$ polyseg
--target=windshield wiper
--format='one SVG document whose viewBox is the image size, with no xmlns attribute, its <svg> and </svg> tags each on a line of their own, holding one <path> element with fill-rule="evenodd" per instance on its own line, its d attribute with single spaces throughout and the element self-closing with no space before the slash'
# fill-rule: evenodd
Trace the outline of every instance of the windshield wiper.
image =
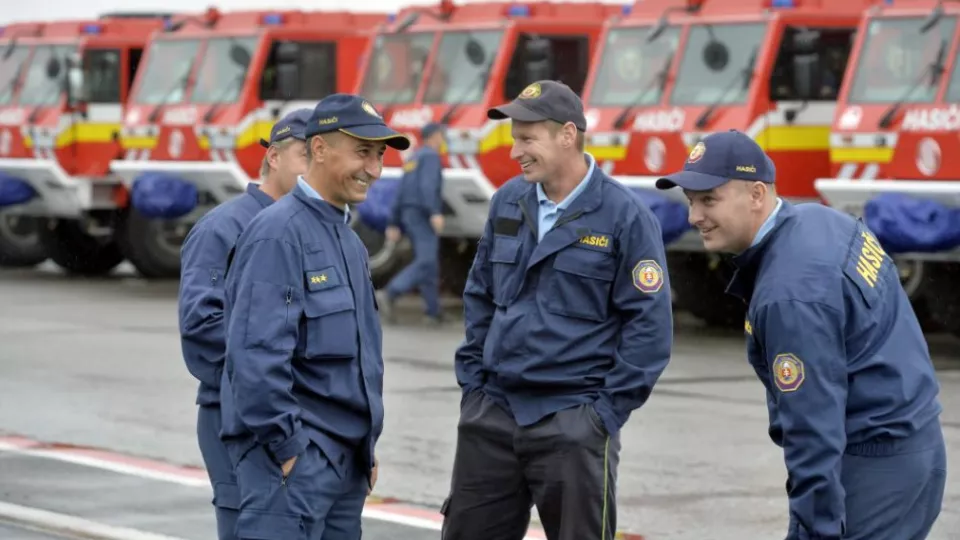
<svg viewBox="0 0 960 540">
<path fill-rule="evenodd" d="M 453 114 L 468 98 L 475 89 L 475 86 L 480 84 L 488 78 L 493 61 L 491 60 L 484 66 L 475 79 L 470 82 L 464 89 L 459 98 L 452 103 L 446 110 L 439 121 L 440 124 L 447 125 Z"/>
<path fill-rule="evenodd" d="M 652 90 L 657 89 L 662 92 L 666 84 L 667 78 L 673 59 L 674 53 L 670 53 L 659 70 L 655 74 L 653 79 L 648 84 L 641 92 L 636 99 L 627 106 L 620 114 L 614 122 L 614 128 L 618 130 L 622 128 L 633 109 L 640 105 Z"/>
<path fill-rule="evenodd" d="M 0 96 L 5 95 L 8 91 L 11 95 L 11 99 L 16 90 L 22 76 L 22 73 L 27 64 L 25 61 L 21 60 L 20 64 L 17 67 L 12 78 L 0 94 Z"/>
<path fill-rule="evenodd" d="M 189 81 L 195 59 L 193 60 L 185 74 L 175 81 L 175 82 L 165 94 L 161 101 L 155 105 L 148 117 L 148 122 L 152 124 L 156 122 L 161 107 L 168 104 L 169 99 L 171 98 L 175 91 L 184 89 Z"/>
<path fill-rule="evenodd" d="M 745 86 L 751 81 L 754 74 L 754 66 L 759 50 L 759 46 L 755 46 L 752 51 L 748 61 L 737 76 L 733 78 L 723 90 L 720 95 L 698 118 L 695 124 L 698 129 L 703 129 L 711 116 L 718 106 L 723 103 L 728 93 L 739 83 Z"/>
<path fill-rule="evenodd" d="M 223 104 L 222 102 L 223 98 L 227 96 L 227 92 L 242 84 L 246 77 L 246 72 L 239 74 L 225 86 L 221 92 L 217 94 L 216 98 L 212 100 L 213 106 L 208 110 L 203 119 L 204 123 L 209 123 L 215 114 Z"/>
<path fill-rule="evenodd" d="M 881 128 L 887 128 L 892 122 L 894 117 L 900 108 L 924 82 L 929 78 L 929 82 L 926 86 L 934 86 L 939 83 L 940 78 L 944 71 L 944 64 L 947 46 L 947 40 L 942 38 L 939 48 L 935 57 L 925 68 L 904 95 L 892 104 L 885 112 L 877 124 Z"/>
</svg>

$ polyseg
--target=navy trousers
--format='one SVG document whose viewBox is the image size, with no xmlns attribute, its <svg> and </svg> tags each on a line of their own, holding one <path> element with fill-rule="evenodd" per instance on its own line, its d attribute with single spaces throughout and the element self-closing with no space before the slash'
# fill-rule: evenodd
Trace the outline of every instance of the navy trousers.
<svg viewBox="0 0 960 540">
<path fill-rule="evenodd" d="M 406 235 L 410 238 L 414 253 L 414 260 L 391 280 L 386 288 L 389 296 L 394 298 L 418 288 L 424 301 L 426 314 L 433 317 L 439 316 L 439 238 L 432 228 L 427 214 L 419 209 L 406 209 L 401 212 L 401 223 Z"/>
<path fill-rule="evenodd" d="M 237 539 L 235 530 L 240 500 L 239 490 L 231 461 L 226 449 L 219 436 L 222 423 L 219 406 L 200 406 L 198 411 L 197 432 L 200 451 L 213 488 L 214 496 L 212 502 L 215 508 L 218 536 L 218 540 L 233 540 Z"/>
<path fill-rule="evenodd" d="M 844 540 L 923 540 L 927 537 L 941 511 L 946 479 L 946 449 L 939 421 L 935 421 L 908 439 L 884 441 L 860 445 L 850 448 L 842 460 L 841 480 L 846 493 L 845 497 L 846 515 Z M 789 540 L 807 540 L 811 538 L 795 519 L 791 519 Z"/>
<path fill-rule="evenodd" d="M 237 525 L 237 536 L 241 540 L 359 540 L 362 534 L 361 516 L 369 485 L 367 476 L 357 458 L 351 455 L 344 464 L 342 478 L 315 443 L 311 442 L 298 458 L 287 477 L 283 478 L 281 466 L 272 460 L 261 445 L 253 446 L 237 463 L 236 472 L 241 493 L 240 512 Z"/>
</svg>

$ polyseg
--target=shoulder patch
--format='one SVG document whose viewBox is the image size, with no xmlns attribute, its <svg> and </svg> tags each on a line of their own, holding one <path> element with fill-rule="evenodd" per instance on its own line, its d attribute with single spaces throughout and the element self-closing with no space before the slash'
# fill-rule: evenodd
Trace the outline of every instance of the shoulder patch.
<svg viewBox="0 0 960 540">
<path fill-rule="evenodd" d="M 777 355 L 774 360 L 772 368 L 776 386 L 783 392 L 793 392 L 800 388 L 805 378 L 805 367 L 802 361 L 795 355 L 791 353 L 787 353 Z"/>
<path fill-rule="evenodd" d="M 632 272 L 632 278 L 635 288 L 645 293 L 654 293 L 659 291 L 663 284 L 663 272 L 661 267 L 655 260 L 642 260 L 636 264 Z"/>
<path fill-rule="evenodd" d="M 414 171 L 417 167 L 417 160 L 412 160 L 403 164 L 402 168 L 404 172 L 409 172 Z"/>
<path fill-rule="evenodd" d="M 745 332 L 750 335 L 753 335 L 753 329 L 752 325 L 749 320 L 750 319 L 745 319 Z"/>
</svg>

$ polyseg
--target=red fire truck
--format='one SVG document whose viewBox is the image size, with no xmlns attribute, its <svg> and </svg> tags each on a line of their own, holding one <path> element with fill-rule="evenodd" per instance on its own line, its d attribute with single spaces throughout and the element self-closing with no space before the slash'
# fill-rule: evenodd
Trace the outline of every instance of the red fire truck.
<svg viewBox="0 0 960 540">
<path fill-rule="evenodd" d="M 119 148 L 117 141 L 123 105 L 148 34 L 169 19 L 169 14 L 110 14 L 95 20 L 12 25 L 3 29 L 0 58 L 0 206 L 3 210 L 0 228 L 0 263 L 12 266 L 30 266 L 50 257 L 69 271 L 89 274 L 107 271 L 123 259 L 113 243 L 99 233 L 102 211 L 116 207 L 116 193 L 99 182 L 108 172 L 108 164 Z"/>
<path fill-rule="evenodd" d="M 482 233 L 492 192 L 520 171 L 509 155 L 512 139 L 508 122 L 492 122 L 485 117 L 487 108 L 515 98 L 531 81 L 542 79 L 561 80 L 579 93 L 582 89 L 604 20 L 623 12 L 621 4 L 544 2 L 517 3 L 503 2 L 474 2 L 458 5 L 445 0 L 436 6 L 401 9 L 394 22 L 375 39 L 363 68 L 365 73 L 356 90 L 376 104 L 389 124 L 417 141 L 419 129 L 429 121 L 443 121 L 450 127 L 448 144 L 444 151 L 445 165 L 443 191 L 446 219 L 441 246 L 442 281 L 453 291 L 461 292 L 477 240 Z M 386 156 L 382 179 L 372 186 L 366 202 L 358 206 L 354 226 L 371 252 L 371 269 L 376 285 L 382 285 L 405 260 L 403 250 L 384 244 L 383 233 L 401 174 L 402 154 L 390 150 Z"/>
<path fill-rule="evenodd" d="M 906 290 L 934 322 L 960 336 L 960 164 L 942 158 L 951 151 L 960 152 L 960 64 L 956 59 L 960 5 L 935 1 L 900 0 L 871 9 L 861 24 L 854 45 L 850 73 L 841 93 L 830 139 L 832 165 L 831 174 L 815 181 L 817 190 L 828 204 L 863 218 L 887 252 L 897 261 Z"/>
<path fill-rule="evenodd" d="M 853 36 L 868 0 L 829 3 L 821 0 L 643 0 L 636 3 L 628 17 L 608 24 L 585 91 L 589 128 L 586 146 L 602 167 L 648 202 L 660 219 L 667 248 L 675 304 L 714 325 L 742 324 L 745 306 L 723 292 L 730 273 L 722 257 L 704 253 L 700 239 L 687 223 L 687 204 L 681 191 L 658 192 L 653 185 L 658 177 L 680 169 L 693 147 L 707 133 L 737 128 L 753 137 L 777 164 L 777 193 L 793 201 L 818 200 L 813 181 L 830 169 L 828 135 Z"/>
<path fill-rule="evenodd" d="M 212 207 L 242 192 L 250 181 L 258 179 L 263 153 L 259 138 L 268 138 L 273 123 L 291 110 L 312 106 L 329 93 L 353 91 L 362 56 L 372 32 L 387 20 L 386 14 L 315 11 L 253 11 L 221 12 L 211 8 L 202 15 L 171 26 L 153 36 L 145 58 L 145 66 L 138 74 L 120 133 L 124 152 L 110 167 L 130 192 L 129 204 L 121 210 L 116 234 L 124 254 L 144 277 L 173 277 L 179 274 L 179 249 L 192 223 Z"/>
</svg>

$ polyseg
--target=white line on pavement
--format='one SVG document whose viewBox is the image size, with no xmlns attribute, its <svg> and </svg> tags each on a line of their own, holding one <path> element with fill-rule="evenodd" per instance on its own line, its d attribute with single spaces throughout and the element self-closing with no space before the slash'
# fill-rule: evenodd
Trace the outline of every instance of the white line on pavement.
<svg viewBox="0 0 960 540">
<path fill-rule="evenodd" d="M 183 540 L 174 537 L 145 532 L 133 529 L 106 525 L 76 517 L 18 505 L 0 502 L 0 520 L 5 520 L 11 523 L 23 525 L 38 529 L 47 532 L 97 540 Z"/>
</svg>

